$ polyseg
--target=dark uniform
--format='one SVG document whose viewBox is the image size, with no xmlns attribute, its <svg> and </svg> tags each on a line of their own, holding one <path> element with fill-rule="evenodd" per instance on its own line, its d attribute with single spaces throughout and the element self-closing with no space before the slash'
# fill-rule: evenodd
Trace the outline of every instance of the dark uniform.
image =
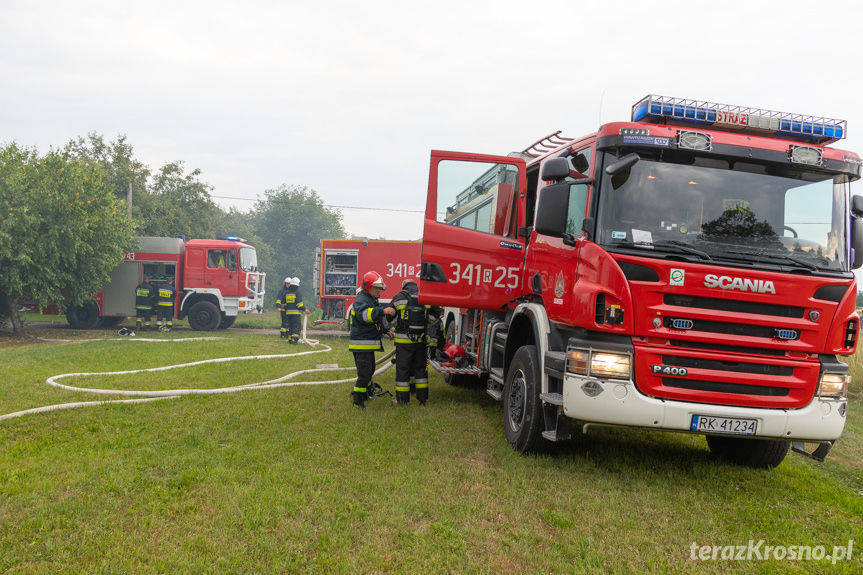
<svg viewBox="0 0 863 575">
<path fill-rule="evenodd" d="M 301 334 L 302 327 L 301 314 L 307 311 L 303 303 L 301 294 L 298 287 L 299 280 L 294 284 L 292 279 L 291 285 L 284 288 L 280 291 L 277 297 L 277 303 L 282 315 L 282 322 L 280 330 L 280 337 L 288 338 L 291 344 L 297 344 Z"/>
<path fill-rule="evenodd" d="M 352 393 L 355 405 L 362 407 L 368 394 L 368 385 L 372 379 L 375 367 L 375 351 L 383 351 L 381 336 L 389 332 L 385 316 L 384 308 L 389 306 L 379 305 L 377 300 L 364 289 L 355 299 L 349 318 L 350 324 L 349 350 L 353 353 L 357 372 L 357 379 Z"/>
<path fill-rule="evenodd" d="M 157 290 L 157 328 L 161 328 L 164 325 L 168 331 L 172 328 L 172 322 L 174 315 L 174 303 L 176 296 L 176 291 L 172 283 L 174 278 L 169 278 L 158 286 Z"/>
<path fill-rule="evenodd" d="M 426 334 L 429 324 L 437 318 L 430 306 L 418 304 L 418 286 L 411 280 L 405 280 L 401 290 L 392 298 L 391 305 L 396 311 L 394 333 L 396 368 L 395 382 L 396 400 L 399 404 L 409 403 L 412 380 L 415 386 L 417 399 L 422 406 L 428 399 L 429 387 L 427 357 L 427 338 Z"/>
<path fill-rule="evenodd" d="M 149 278 L 144 275 L 142 283 L 136 287 L 136 325 L 137 329 L 144 328 L 149 331 L 156 293 L 156 289 L 153 285 L 149 283 Z"/>
</svg>

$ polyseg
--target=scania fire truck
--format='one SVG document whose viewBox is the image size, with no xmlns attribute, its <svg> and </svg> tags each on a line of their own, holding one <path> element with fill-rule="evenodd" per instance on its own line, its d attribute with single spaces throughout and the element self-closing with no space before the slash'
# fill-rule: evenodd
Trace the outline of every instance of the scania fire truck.
<svg viewBox="0 0 863 575">
<path fill-rule="evenodd" d="M 207 331 L 230 328 L 240 313 L 260 312 L 263 308 L 265 274 L 258 269 L 256 250 L 239 237 L 230 236 L 217 239 L 195 239 L 187 241 L 183 238 L 153 237 L 139 237 L 139 250 L 125 254 L 123 262 L 110 272 L 110 279 L 89 303 L 66 310 L 67 321 L 75 329 L 89 329 L 117 325 L 127 317 L 135 317 L 135 288 L 146 275 L 154 285 L 169 276 L 174 277 L 177 294 L 175 313 L 178 319 L 188 318 L 190 327 L 195 330 Z M 44 313 L 58 313 L 56 306 L 49 306 Z"/>
<path fill-rule="evenodd" d="M 421 241 L 350 239 L 322 239 L 320 247 L 317 251 L 314 272 L 315 293 L 323 313 L 320 322 L 329 323 L 341 323 L 345 318 L 345 313 L 352 304 L 364 274 L 369 271 L 376 271 L 383 277 L 388 289 L 382 294 L 381 301 L 389 301 L 389 296 L 398 292 L 404 279 L 419 281 Z"/>
<path fill-rule="evenodd" d="M 433 151 L 424 228 L 420 302 L 446 306 L 446 338 L 465 349 L 470 365 L 447 367 L 431 362 L 448 379 L 481 382 L 491 396 L 502 402 L 505 437 L 520 452 L 534 452 L 569 437 L 575 421 L 585 434 L 594 426 L 612 426 L 704 434 L 711 452 L 741 464 L 759 467 L 778 466 L 790 449 L 822 461 L 845 427 L 849 367 L 838 358 L 855 352 L 859 329 L 854 270 L 863 264 L 863 196 L 852 196 L 849 183 L 861 177 L 861 161 L 857 154 L 828 147 L 846 135 L 846 121 L 678 98 L 649 95 L 633 106 L 631 121 L 604 124 L 594 133 L 573 140 L 556 133 L 509 157 Z"/>
</svg>

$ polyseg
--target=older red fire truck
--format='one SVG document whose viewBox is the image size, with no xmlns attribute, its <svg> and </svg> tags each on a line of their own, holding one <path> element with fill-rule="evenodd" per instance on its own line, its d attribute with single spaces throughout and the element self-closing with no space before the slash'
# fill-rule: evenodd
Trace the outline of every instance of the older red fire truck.
<svg viewBox="0 0 863 575">
<path fill-rule="evenodd" d="M 67 321 L 75 329 L 90 329 L 116 325 L 127 317 L 135 317 L 135 288 L 146 275 L 154 284 L 168 276 L 174 277 L 177 294 L 175 313 L 178 319 L 187 318 L 192 329 L 206 331 L 231 327 L 239 313 L 258 312 L 262 310 L 266 275 L 258 269 L 256 249 L 240 238 L 231 236 L 217 239 L 197 239 L 186 241 L 182 238 L 152 237 L 139 237 L 139 250 L 125 254 L 123 262 L 110 272 L 110 282 L 105 282 L 103 288 L 89 303 L 66 310 Z M 56 306 L 48 306 L 46 313 L 58 313 Z"/>
<path fill-rule="evenodd" d="M 605 124 L 594 133 L 573 140 L 556 133 L 509 157 L 433 151 L 424 228 L 420 302 L 445 306 L 447 340 L 462 345 L 472 363 L 466 368 L 433 364 L 449 378 L 484 382 L 489 394 L 502 402 L 505 437 L 519 452 L 531 452 L 570 437 L 571 422 L 578 421 L 585 434 L 593 426 L 615 426 L 703 434 L 712 452 L 741 464 L 760 467 L 779 465 L 790 449 L 822 461 L 845 427 L 849 367 L 837 358 L 855 352 L 860 321 L 855 309 L 855 269 L 863 265 L 863 197 L 850 194 L 850 183 L 862 175 L 859 155 L 827 146 L 846 135 L 845 121 L 652 95 L 633 106 L 631 121 Z"/>
<path fill-rule="evenodd" d="M 346 310 L 352 305 L 363 276 L 367 271 L 376 271 L 383 277 L 388 289 L 381 296 L 382 301 L 389 301 L 389 296 L 398 292 L 404 279 L 419 280 L 421 249 L 421 241 L 351 239 L 322 239 L 320 247 L 317 251 L 314 269 L 315 296 L 319 298 L 319 306 L 323 311 L 321 323 L 341 323 L 345 318 Z"/>
</svg>

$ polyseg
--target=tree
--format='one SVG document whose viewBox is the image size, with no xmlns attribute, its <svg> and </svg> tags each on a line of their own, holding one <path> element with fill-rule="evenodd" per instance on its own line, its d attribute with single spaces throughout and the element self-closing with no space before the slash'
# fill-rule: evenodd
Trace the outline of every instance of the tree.
<svg viewBox="0 0 863 575">
<path fill-rule="evenodd" d="M 222 212 L 210 197 L 211 186 L 199 180 L 201 172 L 198 168 L 185 175 L 182 160 L 164 165 L 154 177 L 150 188 L 152 204 L 152 212 L 148 221 L 144 222 L 143 235 L 169 237 L 184 235 L 188 239 L 213 237 L 213 227 Z"/>
<path fill-rule="evenodd" d="M 32 301 L 43 307 L 51 302 L 63 305 L 80 305 L 100 289 L 110 270 L 122 262 L 123 255 L 135 246 L 133 221 L 106 181 L 104 169 L 98 162 L 77 157 L 71 144 L 61 151 L 52 151 L 40 158 L 35 150 L 22 148 L 13 143 L 0 149 L 0 214 L 0 293 L 5 294 L 9 314 L 15 336 L 23 336 L 23 328 L 17 311 L 23 301 Z"/>
<path fill-rule="evenodd" d="M 305 299 L 311 303 L 313 270 L 315 251 L 319 246 L 322 238 L 343 238 L 345 234 L 341 221 L 342 217 L 340 211 L 325 208 L 317 192 L 304 186 L 283 185 L 276 189 L 265 191 L 265 199 L 257 202 L 252 211 L 255 233 L 271 248 L 272 260 L 265 269 L 270 278 L 276 277 L 276 285 L 270 282 L 271 288 L 267 291 L 273 293 L 273 285 L 281 287 L 281 280 L 288 275 L 301 279 Z"/>
</svg>

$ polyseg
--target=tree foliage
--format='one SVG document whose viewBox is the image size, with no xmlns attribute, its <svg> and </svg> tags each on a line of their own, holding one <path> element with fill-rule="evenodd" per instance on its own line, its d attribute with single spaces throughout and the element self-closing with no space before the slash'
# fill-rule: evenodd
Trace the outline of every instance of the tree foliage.
<svg viewBox="0 0 863 575">
<path fill-rule="evenodd" d="M 268 292 L 276 293 L 285 276 L 300 277 L 302 291 L 306 300 L 310 302 L 313 291 L 312 278 L 315 254 L 322 238 L 343 238 L 345 234 L 341 221 L 343 217 L 339 211 L 326 208 L 315 190 L 302 186 L 284 184 L 277 189 L 265 191 L 265 198 L 257 202 L 252 210 L 253 227 L 257 235 L 268 245 L 273 259 L 260 267 L 268 272 Z"/>
<path fill-rule="evenodd" d="M 43 306 L 51 302 L 78 306 L 99 289 L 111 270 L 122 261 L 123 254 L 134 247 L 134 225 L 122 202 L 117 199 L 100 163 L 77 156 L 71 145 L 61 151 L 53 150 L 41 157 L 33 150 L 21 148 L 14 143 L 0 149 L 0 212 L 4 216 L 0 224 L 0 292 L 5 294 L 13 329 L 16 335 L 24 335 L 17 311 L 22 301 L 29 300 Z"/>
</svg>

